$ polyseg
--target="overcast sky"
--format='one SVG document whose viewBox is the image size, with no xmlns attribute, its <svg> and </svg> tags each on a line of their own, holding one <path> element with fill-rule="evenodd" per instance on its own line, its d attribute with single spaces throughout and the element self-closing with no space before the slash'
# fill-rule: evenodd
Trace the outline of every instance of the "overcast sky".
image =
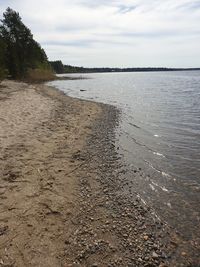
<svg viewBox="0 0 200 267">
<path fill-rule="evenodd" d="M 155 66 L 172 67 L 200 67 L 200 0 L 54 0 L 0 0 L 0 6 L 1 18 L 3 13 L 8 6 L 19 12 L 23 21 L 31 30 L 35 38 L 42 46 L 45 50 L 50 60 L 55 60 L 60 59 L 66 64 L 93 67 L 91 66 L 141 67 Z"/>
</svg>

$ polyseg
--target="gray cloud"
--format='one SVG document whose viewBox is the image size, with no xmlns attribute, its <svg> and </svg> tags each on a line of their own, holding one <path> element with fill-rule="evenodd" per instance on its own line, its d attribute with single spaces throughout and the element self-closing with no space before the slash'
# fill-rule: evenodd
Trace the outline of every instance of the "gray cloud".
<svg viewBox="0 0 200 267">
<path fill-rule="evenodd" d="M 120 5 L 118 6 L 119 10 L 118 12 L 122 14 L 128 13 L 136 9 L 138 7 L 136 6 L 130 6 Z"/>
<path fill-rule="evenodd" d="M 200 1 L 194 0 L 165 0 L 161 1 L 155 0 L 109 0 L 59 0 L 55 1 L 51 0 L 0 0 L 0 5 L 1 17 L 7 5 L 19 12 L 25 24 L 30 27 L 35 37 L 42 45 L 45 49 L 50 59 L 61 59 L 67 64 L 75 64 L 87 66 L 149 66 L 188 67 L 192 66 L 196 67 L 200 67 L 200 52 L 198 47 L 200 42 L 200 33 L 199 29 L 200 19 Z"/>
<path fill-rule="evenodd" d="M 180 8 L 185 9 L 191 11 L 191 10 L 195 11 L 200 10 L 200 1 L 199 0 L 197 1 L 193 1 L 186 3 L 182 5 L 180 5 Z"/>
</svg>

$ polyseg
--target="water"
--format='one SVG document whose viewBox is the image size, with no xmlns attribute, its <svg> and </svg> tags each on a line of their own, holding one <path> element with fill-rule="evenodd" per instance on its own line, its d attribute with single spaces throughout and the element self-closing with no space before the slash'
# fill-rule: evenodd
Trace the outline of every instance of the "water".
<svg viewBox="0 0 200 267">
<path fill-rule="evenodd" d="M 142 199 L 146 203 L 154 208 L 156 213 L 166 221 L 176 228 L 187 239 L 194 239 L 199 237 L 200 229 L 199 225 L 200 219 L 200 71 L 189 71 L 187 72 L 162 72 L 140 73 L 115 73 L 93 74 L 83 74 L 82 76 L 91 78 L 80 80 L 56 81 L 49 83 L 62 90 L 71 96 L 114 105 L 118 107 L 122 112 L 120 124 L 117 134 L 117 145 L 128 166 L 126 174 L 132 184 L 131 190 L 137 193 Z M 142 169 L 137 173 L 140 175 L 135 175 L 134 171 L 140 168 Z"/>
</svg>

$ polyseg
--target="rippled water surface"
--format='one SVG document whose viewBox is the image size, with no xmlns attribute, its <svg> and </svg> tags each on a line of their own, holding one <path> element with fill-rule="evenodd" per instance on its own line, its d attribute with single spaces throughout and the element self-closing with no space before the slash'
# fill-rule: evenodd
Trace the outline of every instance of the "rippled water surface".
<svg viewBox="0 0 200 267">
<path fill-rule="evenodd" d="M 200 211 L 200 71 L 189 71 L 187 72 L 162 72 L 140 73 L 115 73 L 93 74 L 85 74 L 81 75 L 90 79 L 77 80 L 57 81 L 49 83 L 62 90 L 71 96 L 82 98 L 115 105 L 122 111 L 120 126 L 117 134 L 118 138 L 119 153 L 123 154 L 128 166 L 127 170 L 127 175 L 132 182 L 132 190 L 138 193 L 145 203 L 151 204 L 155 209 L 158 215 L 162 217 L 173 225 L 187 238 L 199 235 Z M 141 169 L 136 177 L 134 172 Z"/>
</svg>

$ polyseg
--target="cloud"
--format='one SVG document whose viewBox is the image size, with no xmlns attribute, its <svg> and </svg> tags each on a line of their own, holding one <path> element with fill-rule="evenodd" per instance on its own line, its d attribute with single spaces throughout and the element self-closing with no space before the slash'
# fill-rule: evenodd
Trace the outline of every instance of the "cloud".
<svg viewBox="0 0 200 267">
<path fill-rule="evenodd" d="M 88 66 L 150 66 L 187 67 L 191 66 L 200 67 L 200 52 L 198 48 L 200 41 L 200 32 L 199 28 L 200 20 L 200 1 L 194 0 L 165 0 L 161 1 L 157 0 L 109 0 L 75 0 L 71 1 L 67 0 L 33 0 L 0 0 L 0 10 L 2 14 L 6 7 L 9 6 L 19 12 L 24 22 L 32 31 L 37 41 L 41 43 L 50 59 L 60 59 L 67 64 L 74 64 Z"/>
<path fill-rule="evenodd" d="M 191 10 L 195 11 L 200 10 L 200 1 L 199 0 L 197 1 L 186 2 L 185 4 L 180 5 L 180 8 L 183 9 L 191 11 Z"/>
<path fill-rule="evenodd" d="M 130 6 L 120 5 L 118 6 L 119 10 L 118 12 L 122 14 L 128 13 L 136 9 L 138 7 L 136 6 Z"/>
</svg>

